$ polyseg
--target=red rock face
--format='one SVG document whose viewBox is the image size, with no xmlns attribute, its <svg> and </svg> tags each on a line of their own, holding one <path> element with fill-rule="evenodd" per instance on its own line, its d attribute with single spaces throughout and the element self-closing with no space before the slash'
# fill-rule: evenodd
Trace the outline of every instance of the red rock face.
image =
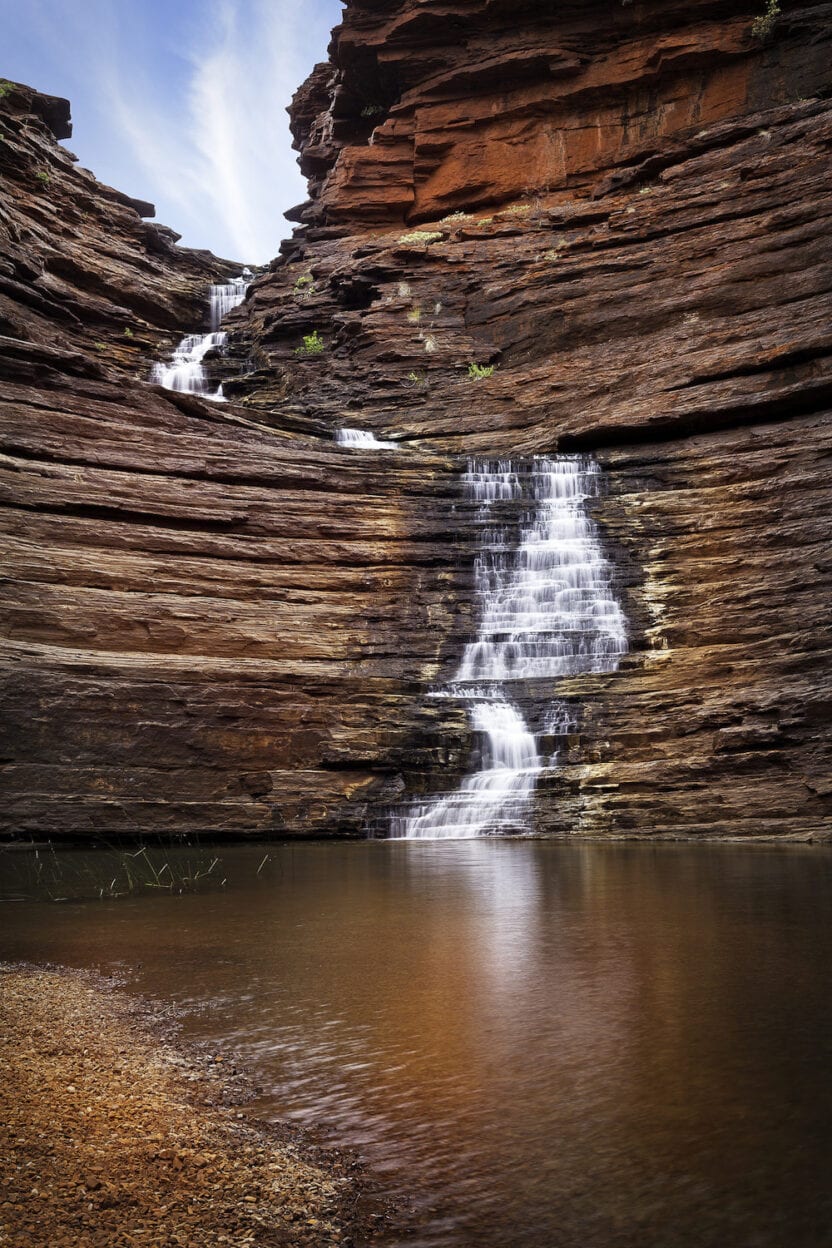
<svg viewBox="0 0 832 1248">
<path fill-rule="evenodd" d="M 826 80 L 827 63 L 823 5 L 805 6 L 781 19 L 777 43 L 764 46 L 750 35 L 755 5 L 694 3 L 682 5 L 594 2 L 553 6 L 545 0 L 494 2 L 363 3 L 356 0 L 333 37 L 331 69 L 319 67 L 293 102 L 293 129 L 314 199 L 302 219 L 316 223 L 430 220 L 461 208 L 471 210 L 556 190 L 592 188 L 600 171 L 639 164 L 676 137 L 690 138 L 693 130 L 745 115 L 756 107 L 793 101 L 795 88 L 809 94 Z"/>
<path fill-rule="evenodd" d="M 578 716 L 563 761 L 539 792 L 538 828 L 573 835 L 827 835 L 830 829 L 829 718 L 830 310 L 830 28 L 823 4 L 787 5 L 768 40 L 750 35 L 758 5 L 367 1 L 349 4 L 328 65 L 319 66 L 293 101 L 293 126 L 312 191 L 302 227 L 234 315 L 225 409 L 164 394 L 137 380 L 133 345 L 94 323 L 89 305 L 67 328 L 54 308 L 30 327 L 39 260 L 53 246 L 47 234 L 21 257 L 9 319 L 18 388 L 4 409 L 13 557 L 7 603 L 11 782 L 6 828 L 58 833 L 97 830 L 360 833 L 398 793 L 448 786 L 466 768 L 467 731 L 460 710 L 424 696 L 473 632 L 470 586 L 475 536 L 457 509 L 464 456 L 593 450 L 606 471 L 607 491 L 596 510 L 631 624 L 631 654 L 616 675 L 572 677 L 559 690 Z M 194 269 L 163 258 L 155 288 L 165 313 L 141 330 L 151 352 L 167 331 L 196 327 Z M 98 290 L 129 291 L 136 216 L 109 226 L 122 242 L 101 265 Z M 401 452 L 362 453 L 333 447 L 332 428 L 354 424 L 404 441 Z M 16 196 L 20 236 L 45 211 L 29 180 Z M 491 378 L 471 380 L 469 363 L 496 366 Z M 323 339 L 321 354 L 303 354 L 304 335 Z M 48 355 L 49 325 L 61 357 Z"/>
</svg>

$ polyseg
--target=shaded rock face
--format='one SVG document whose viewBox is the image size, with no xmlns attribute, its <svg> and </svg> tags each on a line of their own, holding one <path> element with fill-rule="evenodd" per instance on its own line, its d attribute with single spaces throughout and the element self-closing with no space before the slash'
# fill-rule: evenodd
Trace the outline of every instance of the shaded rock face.
<svg viewBox="0 0 832 1248">
<path fill-rule="evenodd" d="M 241 266 L 176 247 L 173 232 L 143 221 L 137 209 L 76 167 L 45 122 L 41 96 L 21 87 L 0 99 L 4 194 L 0 230 L 0 371 L 0 489 L 5 577 L 2 592 L 2 830 L 25 835 L 363 832 L 372 795 L 395 795 L 406 762 L 429 771 L 446 760 L 454 744 L 431 730 L 434 717 L 422 704 L 421 689 L 457 606 L 449 586 L 469 562 L 451 553 L 466 538 L 447 531 L 447 499 L 458 489 L 455 464 L 428 453 L 391 478 L 385 467 L 337 449 L 331 439 L 293 438 L 263 424 L 260 415 L 163 390 L 146 382 L 152 363 L 190 329 L 208 328 L 208 287 Z"/>
<path fill-rule="evenodd" d="M 42 832 L 202 831 L 360 834 L 403 794 L 451 787 L 468 765 L 471 742 L 460 708 L 425 697 L 430 684 L 451 669 L 474 629 L 471 574 L 478 533 L 459 484 L 464 457 L 592 451 L 605 469 L 605 493 L 593 504 L 628 615 L 631 651 L 618 672 L 559 681 L 557 694 L 574 709 L 574 729 L 537 795 L 540 831 L 611 835 L 824 835 L 830 828 L 829 710 L 830 307 L 829 220 L 832 205 L 829 5 L 788 5 L 767 41 L 750 35 L 758 5 L 466 2 L 351 2 L 329 53 L 293 101 L 292 124 L 312 193 L 294 237 L 231 318 L 224 409 L 138 383 L 135 358 L 115 328 L 91 330 L 88 309 L 72 323 L 27 301 L 45 267 L 17 275 L 13 400 L 3 403 L 11 579 L 8 591 L 6 828 Z M 171 259 L 154 252 L 160 313 L 142 333 L 156 351 L 168 329 L 198 328 L 197 291 L 223 272 L 220 262 L 175 250 Z M 103 267 L 118 292 L 143 223 L 133 214 Z M 402 442 L 400 451 L 338 449 L 331 433 L 355 425 Z M 39 120 L 12 113 L 20 159 L 37 168 L 42 148 L 23 151 L 23 132 L 55 153 Z M 20 222 L 39 221 L 43 198 L 22 175 L 13 183 Z M 492 377 L 471 379 L 469 364 L 495 365 Z M 305 335 L 323 339 L 321 354 L 303 353 Z M 47 232 L 33 256 L 58 246 Z"/>
<path fill-rule="evenodd" d="M 207 320 L 206 286 L 240 269 L 238 265 L 202 252 L 176 247 L 179 235 L 167 227 L 142 219 L 154 216 L 154 207 L 101 184 L 54 140 L 70 137 L 69 102 L 9 83 L 0 100 L 0 170 L 3 182 L 0 267 L 0 335 L 4 375 L 38 381 L 73 370 L 100 377 L 113 372 L 138 381 L 147 378 L 151 361 L 172 348 L 187 327 L 197 328 Z M 78 356 L 70 366 L 60 354 Z"/>
</svg>

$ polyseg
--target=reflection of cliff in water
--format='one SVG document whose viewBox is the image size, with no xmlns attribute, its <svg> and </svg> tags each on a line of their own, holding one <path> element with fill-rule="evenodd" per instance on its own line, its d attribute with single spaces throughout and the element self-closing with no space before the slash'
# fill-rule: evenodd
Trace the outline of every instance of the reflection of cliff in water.
<svg viewBox="0 0 832 1248">
<path fill-rule="evenodd" d="M 832 1206 L 827 1176 L 832 1159 L 832 1105 L 827 1078 L 832 1020 L 832 934 L 827 920 L 832 854 L 822 849 L 557 844 L 483 839 L 439 844 L 402 842 L 274 847 L 259 877 L 264 848 L 219 849 L 230 892 L 80 907 L 8 906 L 6 956 L 102 966 L 131 963 L 139 947 L 144 961 L 135 986 L 192 1007 L 188 1033 L 214 1046 L 228 1041 L 264 1090 L 256 1111 L 329 1126 L 341 1143 L 354 1143 L 393 1188 L 414 1196 L 422 1221 L 413 1244 L 435 1248 L 539 1248 L 543 1242 L 570 1248 L 661 1248 L 714 1248 L 753 1242 L 761 1248 L 822 1248 Z"/>
</svg>

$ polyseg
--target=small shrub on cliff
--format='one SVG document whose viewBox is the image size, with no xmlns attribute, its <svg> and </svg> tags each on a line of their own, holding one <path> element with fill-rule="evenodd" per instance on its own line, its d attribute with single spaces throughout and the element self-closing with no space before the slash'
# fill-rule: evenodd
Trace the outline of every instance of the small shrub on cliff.
<svg viewBox="0 0 832 1248">
<path fill-rule="evenodd" d="M 294 284 L 293 290 L 296 295 L 306 294 L 310 294 L 314 293 L 315 289 L 314 281 L 311 274 L 308 273 L 298 277 Z"/>
<path fill-rule="evenodd" d="M 765 12 L 754 20 L 751 31 L 753 37 L 762 41 L 769 38 L 781 13 L 779 0 L 768 0 Z"/>
<path fill-rule="evenodd" d="M 479 365 L 475 363 L 470 363 L 468 367 L 468 375 L 469 379 L 479 380 L 491 377 L 494 373 L 495 369 L 495 365 Z"/>
<path fill-rule="evenodd" d="M 407 320 L 412 323 L 418 323 L 421 319 L 422 314 L 421 307 L 416 306 L 407 312 Z"/>
<path fill-rule="evenodd" d="M 565 236 L 561 236 L 556 240 L 555 245 L 544 253 L 543 259 L 550 262 L 557 261 L 562 258 L 563 249 L 568 246 L 568 240 Z"/>
<path fill-rule="evenodd" d="M 400 236 L 398 240 L 399 244 L 408 245 L 431 244 L 442 240 L 444 236 L 441 232 L 433 231 L 414 231 Z"/>
<path fill-rule="evenodd" d="M 296 348 L 295 354 L 304 357 L 308 357 L 320 355 L 324 350 L 324 341 L 318 330 L 314 330 L 311 334 L 303 336 L 302 345 Z"/>
<path fill-rule="evenodd" d="M 361 116 L 365 118 L 370 118 L 384 114 L 387 110 L 383 104 L 370 104 L 363 107 L 361 111 Z"/>
<path fill-rule="evenodd" d="M 4 79 L 0 79 L 0 100 L 12 92 L 14 85 L 11 81 Z"/>
<path fill-rule="evenodd" d="M 47 185 L 50 180 L 50 176 L 48 172 L 41 170 L 36 173 L 35 176 L 36 180 L 42 185 Z"/>
</svg>

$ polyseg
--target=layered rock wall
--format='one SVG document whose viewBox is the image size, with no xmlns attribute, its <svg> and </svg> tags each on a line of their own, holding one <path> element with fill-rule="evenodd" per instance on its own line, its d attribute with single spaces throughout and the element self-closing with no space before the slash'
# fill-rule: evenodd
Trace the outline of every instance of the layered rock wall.
<svg viewBox="0 0 832 1248">
<path fill-rule="evenodd" d="M 595 508 L 631 622 L 631 653 L 618 673 L 561 682 L 578 721 L 560 767 L 540 789 L 537 826 L 544 831 L 609 835 L 825 835 L 830 830 L 829 708 L 830 307 L 830 5 L 788 5 L 766 39 L 751 35 L 757 4 L 584 4 L 353 0 L 329 53 L 293 102 L 293 127 L 312 194 L 295 235 L 233 316 L 225 408 L 165 394 L 130 377 L 123 346 L 98 353 L 84 313 L 55 363 L 44 345 L 5 410 L 12 572 L 8 603 L 10 829 L 41 832 L 186 831 L 361 833 L 399 794 L 449 786 L 465 767 L 470 740 L 460 710 L 424 696 L 472 633 L 471 571 L 476 534 L 458 482 L 465 456 L 591 450 L 605 469 L 606 491 Z M 331 431 L 346 424 L 399 439 L 397 452 L 336 448 Z M 25 355 L 35 334 L 24 326 L 12 350 Z M 156 350 L 168 321 L 143 332 Z M 471 379 L 470 364 L 495 367 L 490 378 Z M 316 333 L 322 353 L 304 353 L 303 338 Z"/>
<path fill-rule="evenodd" d="M 371 795 L 397 793 L 406 761 L 432 770 L 452 746 L 430 732 L 434 715 L 420 703 L 426 663 L 435 657 L 455 601 L 447 586 L 468 561 L 450 553 L 464 538 L 447 532 L 443 494 L 456 490 L 456 467 L 438 455 L 431 481 L 410 462 L 392 477 L 385 466 L 344 455 L 329 439 L 293 438 L 264 424 L 260 415 L 159 389 L 148 381 L 152 363 L 188 331 L 207 325 L 209 284 L 239 270 L 239 265 L 176 247 L 173 233 L 141 219 L 152 206 L 133 203 L 95 182 L 54 139 L 67 133 L 69 105 L 19 87 L 0 98 L 4 162 L 0 432 L 0 492 L 5 576 L 2 589 L 2 829 L 16 835 L 262 834 L 365 830 Z"/>
</svg>

